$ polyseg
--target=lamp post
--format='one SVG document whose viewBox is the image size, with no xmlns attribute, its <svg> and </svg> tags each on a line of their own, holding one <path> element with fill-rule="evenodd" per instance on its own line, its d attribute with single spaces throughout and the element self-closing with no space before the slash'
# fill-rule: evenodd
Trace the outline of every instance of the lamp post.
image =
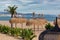
<svg viewBox="0 0 60 40">
<path fill-rule="evenodd" d="M 58 25 L 58 17 L 56 17 L 55 24 L 55 26 L 53 30 L 56 31 L 60 31 L 60 29 Z"/>
<path fill-rule="evenodd" d="M 58 18 L 56 16 L 55 27 L 58 28 L 59 28 L 58 25 L 58 19 L 57 21 Z"/>
</svg>

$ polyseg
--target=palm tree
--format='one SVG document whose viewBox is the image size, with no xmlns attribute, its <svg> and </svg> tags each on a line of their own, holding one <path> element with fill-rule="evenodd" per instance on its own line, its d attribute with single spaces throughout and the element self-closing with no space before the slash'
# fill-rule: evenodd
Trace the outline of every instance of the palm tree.
<svg viewBox="0 0 60 40">
<path fill-rule="evenodd" d="M 16 14 L 16 10 L 18 7 L 17 8 L 14 4 L 14 6 L 8 6 L 8 9 L 4 11 L 7 11 L 11 14 L 11 18 L 15 17 L 12 15 Z M 11 27 L 13 27 L 13 24 L 11 22 Z"/>
<path fill-rule="evenodd" d="M 17 13 L 15 10 L 14 15 L 15 19 L 17 16 L 16 17 Z"/>
<path fill-rule="evenodd" d="M 11 14 L 11 18 L 13 18 L 13 15 L 16 14 L 16 10 L 18 7 L 17 8 L 14 4 L 14 6 L 8 6 L 8 9 L 5 11 L 7 11 Z"/>
<path fill-rule="evenodd" d="M 38 18 L 40 18 L 40 14 L 38 14 Z"/>
<path fill-rule="evenodd" d="M 41 14 L 41 18 L 44 18 L 44 16 L 45 15 Z"/>
<path fill-rule="evenodd" d="M 32 13 L 33 16 L 33 20 L 35 17 L 35 12 L 33 12 L 33 15 Z"/>
</svg>

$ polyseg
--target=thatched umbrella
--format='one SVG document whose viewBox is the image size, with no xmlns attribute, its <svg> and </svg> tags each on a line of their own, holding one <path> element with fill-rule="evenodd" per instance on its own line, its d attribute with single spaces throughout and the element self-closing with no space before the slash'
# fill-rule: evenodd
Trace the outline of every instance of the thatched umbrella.
<svg viewBox="0 0 60 40">
<path fill-rule="evenodd" d="M 43 24 L 46 24 L 47 22 L 47 20 L 43 18 L 39 19 L 36 19 Z"/>
<path fill-rule="evenodd" d="M 35 30 L 35 24 L 37 26 L 38 32 L 39 30 L 39 26 L 42 26 L 42 24 L 39 20 L 35 19 L 30 19 L 30 22 L 33 26 L 34 24 L 34 32 Z"/>
<path fill-rule="evenodd" d="M 43 26 L 43 25 L 47 24 L 47 20 L 43 18 L 40 18 L 35 20 L 38 20 L 39 24 L 38 22 L 38 29 L 39 27 L 39 26 Z M 42 28 L 43 28 L 44 27 L 42 27 Z"/>
<path fill-rule="evenodd" d="M 39 31 L 39 25 L 40 26 L 42 26 L 46 24 L 47 22 L 47 20 L 45 19 L 30 19 L 29 21 L 33 26 L 34 24 L 34 32 L 35 30 L 35 25 L 38 26 L 38 27 L 37 27 Z"/>
<path fill-rule="evenodd" d="M 32 25 L 32 21 L 31 23 L 29 19 L 28 21 L 27 19 L 26 26 L 28 26 Z"/>
<path fill-rule="evenodd" d="M 21 23 L 21 27 L 23 27 L 23 23 L 24 23 L 28 20 L 24 18 L 11 18 L 9 22 L 13 24 L 14 22 L 15 24 L 15 28 L 17 24 L 17 23 Z"/>
<path fill-rule="evenodd" d="M 34 32 L 35 30 L 35 25 L 38 25 L 38 21 L 35 19 L 31 19 L 29 20 L 30 22 L 34 27 Z"/>
</svg>

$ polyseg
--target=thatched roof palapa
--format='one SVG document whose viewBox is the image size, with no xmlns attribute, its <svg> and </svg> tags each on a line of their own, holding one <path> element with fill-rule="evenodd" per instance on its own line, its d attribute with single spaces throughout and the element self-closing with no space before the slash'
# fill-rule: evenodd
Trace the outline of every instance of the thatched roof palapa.
<svg viewBox="0 0 60 40">
<path fill-rule="evenodd" d="M 39 26 L 46 24 L 47 22 L 47 20 L 43 19 L 30 19 L 30 21 L 31 23 L 37 25 L 41 25 Z"/>
<path fill-rule="evenodd" d="M 11 18 L 9 22 L 12 23 L 23 23 L 27 21 L 27 19 L 23 18 Z"/>
</svg>

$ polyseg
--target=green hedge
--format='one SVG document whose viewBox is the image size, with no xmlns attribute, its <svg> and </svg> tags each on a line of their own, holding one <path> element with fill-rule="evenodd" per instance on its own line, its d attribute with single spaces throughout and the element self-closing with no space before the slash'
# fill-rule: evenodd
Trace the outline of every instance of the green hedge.
<svg viewBox="0 0 60 40">
<path fill-rule="evenodd" d="M 20 36 L 20 33 L 22 29 L 18 28 L 12 28 L 11 31 L 11 35 L 16 36 Z"/>
<path fill-rule="evenodd" d="M 2 25 L 0 23 L 0 33 L 8 34 L 9 35 L 18 37 L 19 36 L 23 38 L 21 39 L 28 40 L 32 40 L 35 36 L 32 30 L 30 29 L 26 29 L 16 28 L 12 28 L 8 26 Z"/>
<path fill-rule="evenodd" d="M 0 24 L 0 32 L 6 34 L 8 34 L 9 33 L 11 28 L 7 26 L 3 25 Z"/>
<path fill-rule="evenodd" d="M 17 28 L 12 28 L 8 26 L 2 25 L 0 23 L 0 33 L 2 33 L 14 36 L 20 36 L 20 31 L 23 29 Z"/>
<path fill-rule="evenodd" d="M 32 29 L 23 29 L 21 32 L 20 37 L 21 35 L 22 39 L 27 40 L 31 40 L 35 37 L 36 37 L 36 34 L 35 36 L 33 32 Z"/>
</svg>

